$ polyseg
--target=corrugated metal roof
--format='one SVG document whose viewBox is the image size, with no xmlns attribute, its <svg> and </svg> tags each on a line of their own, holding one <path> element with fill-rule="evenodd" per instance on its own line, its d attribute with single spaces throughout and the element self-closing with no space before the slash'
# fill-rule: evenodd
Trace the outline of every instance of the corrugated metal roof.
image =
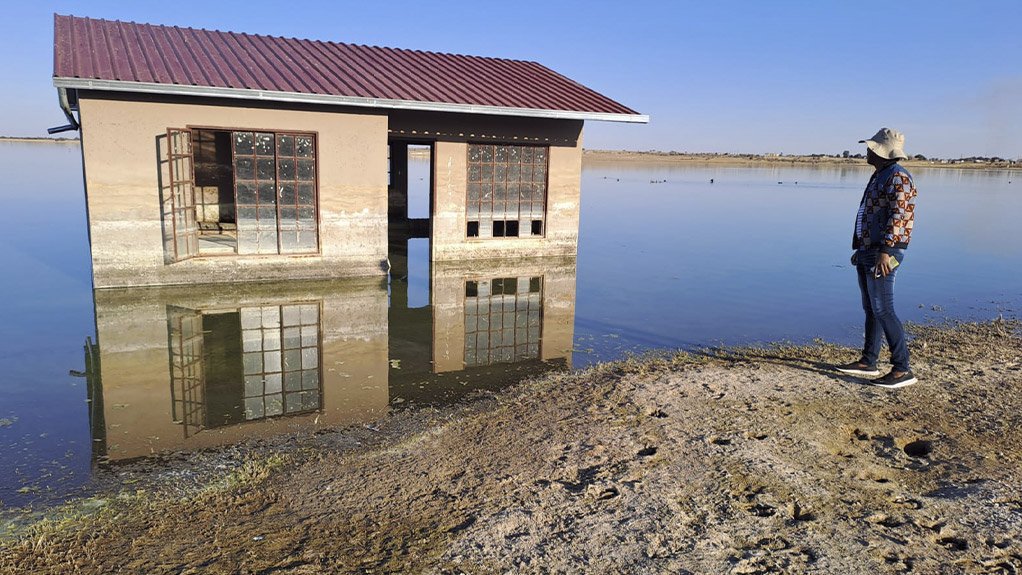
<svg viewBox="0 0 1022 575">
<path fill-rule="evenodd" d="M 642 122 L 649 118 L 535 62 L 287 38 L 54 15 L 54 85 L 61 87 L 307 102 L 407 109 Z"/>
</svg>

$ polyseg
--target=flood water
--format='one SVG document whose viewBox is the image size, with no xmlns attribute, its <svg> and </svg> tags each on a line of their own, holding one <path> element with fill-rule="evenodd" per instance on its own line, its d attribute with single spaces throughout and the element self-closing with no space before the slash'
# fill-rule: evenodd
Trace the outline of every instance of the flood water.
<svg viewBox="0 0 1022 575">
<path fill-rule="evenodd" d="M 651 349 L 823 339 L 856 345 L 862 322 L 854 270 L 848 263 L 852 220 L 869 168 L 770 168 L 668 167 L 661 165 L 592 164 L 584 167 L 578 260 L 519 263 L 485 271 L 428 262 L 428 239 L 407 240 L 408 262 L 397 261 L 389 279 L 145 290 L 92 290 L 79 148 L 74 145 L 0 144 L 5 209 L 0 212 L 3 313 L 0 336 L 0 508 L 54 502 L 84 491 L 94 474 L 160 451 L 203 448 L 302 429 L 368 424 L 394 410 L 455 401 L 480 389 L 497 389 L 541 372 L 573 369 Z M 898 277 L 898 313 L 915 322 L 1018 317 L 1022 304 L 1022 172 L 919 169 L 914 175 L 919 192 L 914 238 Z M 427 162 L 410 165 L 410 181 L 426 181 Z"/>
</svg>

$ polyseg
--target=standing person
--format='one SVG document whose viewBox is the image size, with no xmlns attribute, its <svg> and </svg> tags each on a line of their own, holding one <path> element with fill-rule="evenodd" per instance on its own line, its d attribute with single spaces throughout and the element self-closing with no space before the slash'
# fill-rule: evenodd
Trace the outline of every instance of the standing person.
<svg viewBox="0 0 1022 575">
<path fill-rule="evenodd" d="M 854 252 L 852 262 L 856 268 L 865 316 L 865 341 L 859 361 L 835 367 L 841 373 L 873 377 L 880 375 L 877 365 L 881 348 L 881 336 L 885 337 L 891 353 L 892 370 L 882 377 L 871 380 L 872 384 L 889 388 L 905 387 L 918 382 L 909 366 L 909 354 L 904 329 L 894 310 L 894 294 L 895 278 L 910 241 L 913 225 L 916 191 L 910 174 L 897 160 L 908 158 L 903 149 L 905 136 L 896 130 L 882 128 L 870 139 L 859 142 L 867 145 L 867 162 L 876 169 L 867 184 L 856 215 L 852 245 Z"/>
</svg>

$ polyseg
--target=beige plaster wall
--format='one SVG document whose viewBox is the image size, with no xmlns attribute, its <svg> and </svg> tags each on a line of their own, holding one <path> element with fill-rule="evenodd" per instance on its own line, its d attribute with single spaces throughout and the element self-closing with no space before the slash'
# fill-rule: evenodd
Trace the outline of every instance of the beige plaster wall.
<svg viewBox="0 0 1022 575">
<path fill-rule="evenodd" d="M 162 451 L 202 448 L 320 426 L 340 426 L 374 419 L 388 410 L 389 394 L 388 384 L 387 291 L 381 283 L 361 280 L 346 280 L 338 282 L 293 282 L 283 285 L 250 284 L 228 291 L 216 286 L 95 290 L 95 296 L 107 453 L 111 461 L 131 459 Z M 184 427 L 173 418 L 168 337 L 168 306 L 203 311 L 321 301 L 321 368 L 322 386 L 321 409 L 314 413 L 261 419 L 200 431 L 185 438 Z"/>
<path fill-rule="evenodd" d="M 217 105 L 213 103 L 120 100 L 91 97 L 86 93 L 79 99 L 93 264 L 94 284 L 97 288 L 122 286 L 378 275 L 383 273 L 381 263 L 387 258 L 387 117 L 382 114 Z M 320 234 L 321 254 L 309 256 L 207 256 L 165 265 L 159 198 L 158 140 L 168 129 L 193 126 L 317 132 L 318 145 Z"/>
</svg>

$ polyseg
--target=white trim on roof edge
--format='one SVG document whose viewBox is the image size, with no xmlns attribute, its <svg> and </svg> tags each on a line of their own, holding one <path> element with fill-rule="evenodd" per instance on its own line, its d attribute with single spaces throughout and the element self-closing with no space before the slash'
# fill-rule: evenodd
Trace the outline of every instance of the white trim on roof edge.
<svg viewBox="0 0 1022 575">
<path fill-rule="evenodd" d="M 649 123 L 649 115 L 552 110 L 401 100 L 384 99 L 262 90 L 152 83 L 61 77 L 54 77 L 53 86 L 63 88 L 192 96 L 218 97 L 251 100 L 288 102 L 426 111 L 562 119 L 639 123 Z"/>
</svg>

